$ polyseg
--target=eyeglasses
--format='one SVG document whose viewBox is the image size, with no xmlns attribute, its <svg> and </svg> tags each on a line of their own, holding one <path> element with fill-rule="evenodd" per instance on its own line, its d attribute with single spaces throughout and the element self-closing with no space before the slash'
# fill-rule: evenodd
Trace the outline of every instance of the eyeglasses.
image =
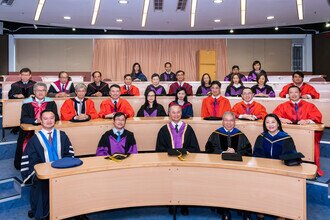
<svg viewBox="0 0 330 220">
<path fill-rule="evenodd" d="M 45 92 L 47 90 L 35 90 L 35 92 Z"/>
</svg>

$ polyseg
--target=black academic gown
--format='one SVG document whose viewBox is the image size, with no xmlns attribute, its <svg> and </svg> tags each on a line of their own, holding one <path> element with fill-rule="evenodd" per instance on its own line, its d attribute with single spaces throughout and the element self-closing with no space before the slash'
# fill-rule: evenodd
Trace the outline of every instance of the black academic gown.
<svg viewBox="0 0 330 220">
<path fill-rule="evenodd" d="M 24 183 L 28 183 L 32 182 L 32 185 L 30 195 L 30 201 L 31 209 L 35 219 L 40 219 L 49 215 L 49 180 L 39 180 L 35 174 L 34 167 L 38 163 L 50 162 L 46 155 L 48 153 L 47 148 L 45 150 L 36 134 L 30 139 L 22 157 L 23 164 L 21 170 L 21 172 Z M 67 135 L 62 131 L 57 130 L 57 132 L 60 132 L 60 141 L 61 145 L 57 144 L 57 148 L 61 147 L 60 149 L 61 155 L 58 155 L 59 159 L 66 157 L 74 157 L 74 151 L 70 141 Z"/>
<path fill-rule="evenodd" d="M 166 152 L 171 148 L 172 144 L 170 133 L 170 132 L 167 125 L 165 125 L 159 130 L 156 143 L 156 152 Z M 197 153 L 201 151 L 200 150 L 197 138 L 194 131 L 190 125 L 186 124 L 187 128 L 185 133 L 182 135 L 184 135 L 183 140 L 184 140 L 182 148 L 184 148 L 189 152 L 193 153 Z"/>
<path fill-rule="evenodd" d="M 19 135 L 17 141 L 16 151 L 15 154 L 14 165 L 16 169 L 20 170 L 21 166 L 21 159 L 24 141 L 26 141 L 26 142 L 31 138 L 34 133 L 34 131 L 25 131 L 20 128 L 19 131 Z M 35 110 L 31 102 L 27 102 L 22 105 L 20 122 L 23 123 L 37 125 L 39 124 L 35 124 L 35 119 L 36 121 L 35 114 Z M 56 103 L 53 101 L 47 101 L 47 104 L 45 110 L 49 110 L 53 112 L 55 115 L 55 120 L 58 121 L 59 117 Z"/>
<path fill-rule="evenodd" d="M 28 84 L 24 84 L 22 81 L 18 81 L 12 84 L 11 87 L 11 88 L 8 94 L 9 99 L 18 99 L 13 95 L 22 94 L 23 94 L 25 98 L 27 98 L 31 95 L 33 94 L 33 87 L 36 82 L 31 80 L 30 80 L 26 83 Z"/>
<path fill-rule="evenodd" d="M 109 86 L 108 84 L 104 82 L 100 82 L 100 86 L 97 86 L 95 82 L 88 84 L 86 96 L 91 96 L 97 92 L 101 92 L 102 94 L 102 96 L 109 96 L 109 90 L 110 92 Z"/>
<path fill-rule="evenodd" d="M 224 151 L 225 151 L 230 147 L 234 149 L 236 153 L 237 153 L 243 156 L 252 156 L 252 150 L 251 145 L 249 141 L 245 135 L 239 130 L 235 128 L 229 133 L 227 133 L 223 127 L 221 127 L 212 133 L 209 138 L 206 144 L 205 149 L 206 153 L 220 154 Z"/>
<path fill-rule="evenodd" d="M 160 104 L 156 103 L 158 104 L 154 107 L 152 108 L 147 107 L 144 105 L 141 106 L 137 113 L 137 117 L 150 117 L 155 116 L 153 117 L 160 116 L 166 116 L 166 113 L 164 107 Z M 152 115 L 152 114 L 156 109 L 157 111 L 157 115 Z M 146 116 L 144 111 L 146 111 L 148 115 L 147 114 Z"/>
</svg>

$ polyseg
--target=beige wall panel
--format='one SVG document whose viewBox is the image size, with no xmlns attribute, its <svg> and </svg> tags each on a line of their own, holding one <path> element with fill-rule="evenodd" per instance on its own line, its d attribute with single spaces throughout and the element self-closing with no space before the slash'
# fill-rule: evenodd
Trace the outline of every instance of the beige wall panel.
<svg viewBox="0 0 330 220">
<path fill-rule="evenodd" d="M 291 39 L 227 39 L 228 59 L 228 67 L 230 68 L 234 65 L 239 65 L 242 72 L 247 72 L 251 71 L 252 67 L 252 62 L 255 60 L 259 60 L 262 64 L 263 69 L 268 70 L 273 72 L 280 71 L 291 71 Z"/>
<path fill-rule="evenodd" d="M 89 39 L 20 39 L 16 39 L 16 68 L 19 72 L 19 70 L 24 67 L 28 67 L 32 69 L 32 71 L 59 71 L 63 70 L 70 71 L 91 71 L 92 67 L 93 40 Z"/>
</svg>

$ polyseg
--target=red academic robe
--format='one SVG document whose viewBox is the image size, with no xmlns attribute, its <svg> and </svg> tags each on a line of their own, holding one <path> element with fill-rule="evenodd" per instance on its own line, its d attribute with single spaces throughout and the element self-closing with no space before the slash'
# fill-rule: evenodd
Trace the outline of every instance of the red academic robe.
<svg viewBox="0 0 330 220">
<path fill-rule="evenodd" d="M 61 120 L 68 121 L 73 119 L 77 114 L 76 110 L 74 106 L 75 104 L 73 100 L 71 99 L 67 99 L 63 104 L 61 108 Z M 95 108 L 94 103 L 91 99 L 85 99 L 85 114 L 90 116 L 90 119 L 94 119 L 98 118 L 98 114 Z"/>
<path fill-rule="evenodd" d="M 320 98 L 320 94 L 318 93 L 314 87 L 306 83 L 303 83 L 300 88 L 301 92 L 301 95 L 309 95 L 314 99 L 318 99 Z M 280 97 L 285 98 L 288 93 L 288 91 L 289 87 L 294 85 L 294 83 L 291 83 L 287 85 L 283 87 L 283 88 L 279 95 Z"/>
<path fill-rule="evenodd" d="M 122 95 L 127 95 L 140 96 L 140 94 L 139 90 L 136 86 L 132 85 L 129 86 L 129 90 L 126 89 L 126 85 L 124 85 L 120 87 L 121 96 Z"/>
<path fill-rule="evenodd" d="M 127 100 L 120 98 L 118 100 L 116 113 L 117 112 L 121 112 L 123 113 L 128 117 L 134 117 L 134 111 L 133 109 Z M 106 115 L 115 112 L 114 105 L 111 100 L 112 99 L 108 99 L 101 102 L 99 116 L 100 118 L 104 118 L 105 116 Z"/>
<path fill-rule="evenodd" d="M 232 111 L 235 115 L 237 119 L 241 114 L 248 114 L 256 116 L 259 119 L 265 119 L 263 118 L 267 115 L 266 108 L 260 103 L 253 101 L 250 105 L 248 110 L 248 106 L 244 101 L 240 101 L 242 102 L 237 103 L 233 106 Z"/>
<path fill-rule="evenodd" d="M 290 120 L 293 121 L 307 120 L 308 119 L 312 120 L 316 123 L 322 123 L 322 115 L 321 113 L 315 105 L 309 102 L 304 100 L 300 100 L 298 104 L 298 111 L 296 115 L 294 104 L 290 101 L 285 102 L 277 106 L 273 113 L 280 117 L 281 118 L 285 118 Z M 318 169 L 318 173 L 321 177 L 323 175 L 323 171 L 321 170 L 320 163 L 320 142 L 322 135 L 323 132 L 317 131 L 315 132 L 314 147 L 314 156 L 315 164 L 317 165 Z"/>
<path fill-rule="evenodd" d="M 222 117 L 223 113 L 231 110 L 231 106 L 229 100 L 226 98 L 222 96 L 221 95 L 218 99 L 217 97 L 216 103 L 214 103 L 214 99 L 212 96 L 210 96 L 204 99 L 203 98 L 201 113 L 201 117 L 211 117 L 209 116 Z M 217 106 L 214 109 L 214 104 Z"/>
<path fill-rule="evenodd" d="M 174 95 L 175 95 L 178 88 L 179 90 L 180 86 L 179 82 L 175 82 L 171 84 L 169 89 L 169 93 L 167 94 Z M 186 90 L 186 94 L 189 95 L 193 95 L 192 88 L 193 87 L 189 84 L 184 82 L 181 87 L 182 87 Z"/>
</svg>

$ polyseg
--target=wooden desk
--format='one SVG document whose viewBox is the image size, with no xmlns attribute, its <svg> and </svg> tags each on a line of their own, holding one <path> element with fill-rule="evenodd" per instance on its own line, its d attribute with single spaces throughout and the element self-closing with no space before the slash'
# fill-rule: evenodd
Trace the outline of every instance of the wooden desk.
<svg viewBox="0 0 330 220">
<path fill-rule="evenodd" d="M 74 148 L 76 155 L 95 155 L 97 146 L 102 134 L 108 130 L 112 129 L 112 120 L 106 119 L 96 119 L 88 122 L 78 123 L 74 123 L 66 121 L 61 121 L 57 123 L 56 127 L 61 130 L 66 132 L 70 139 Z M 125 127 L 134 133 L 139 151 L 154 151 L 158 132 L 163 125 L 169 122 L 168 117 L 142 118 L 136 118 L 128 119 Z M 324 130 L 323 125 L 307 125 L 303 126 L 297 125 L 283 125 L 283 129 L 293 137 L 298 151 L 302 152 L 305 156 L 304 160 L 312 162 L 314 161 L 314 131 L 319 130 Z M 205 149 L 205 145 L 211 133 L 222 125 L 222 121 L 206 121 L 198 117 L 193 117 L 195 118 L 183 120 L 191 125 L 195 132 L 201 149 L 203 152 Z M 253 148 L 257 136 L 262 132 L 262 122 L 238 121 L 236 123 L 236 127 L 246 134 Z M 22 124 L 21 126 L 23 130 L 40 130 L 41 126 L 35 126 L 28 124 Z"/>
<path fill-rule="evenodd" d="M 3 104 L 3 128 L 19 126 L 20 120 L 22 100 L 15 99 L 7 100 L 0 100 Z M 322 120 L 326 127 L 330 127 L 330 114 L 328 114 L 329 109 L 330 105 L 330 99 L 321 99 L 317 100 L 307 100 L 309 101 L 317 106 L 321 112 L 323 116 L 323 120 Z M 270 113 L 280 104 L 288 100 L 284 98 L 254 98 L 254 100 L 262 104 L 266 107 L 267 112 Z M 187 99 L 192 103 L 194 112 L 194 116 L 198 117 L 201 115 L 201 111 L 202 101 L 205 97 L 197 96 L 192 96 Z M 135 112 L 135 115 L 145 100 L 143 96 L 137 97 L 122 97 L 127 99 L 132 106 Z M 169 102 L 174 101 L 174 97 L 169 96 L 157 97 L 158 103 L 162 104 L 167 112 Z M 94 97 L 90 98 L 94 101 L 97 112 L 99 111 L 100 105 L 103 100 L 108 98 L 106 97 Z M 65 99 L 61 98 L 54 98 L 55 102 L 57 103 L 58 113 Z M 238 97 L 228 97 L 229 100 L 232 106 L 238 102 L 240 102 L 242 99 Z"/>
<path fill-rule="evenodd" d="M 83 214 L 119 208 L 146 206 L 173 205 L 189 205 L 223 207 L 247 210 L 260 213 L 265 213 L 292 219 L 306 219 L 306 179 L 316 177 L 316 166 L 311 164 L 304 164 L 294 167 L 287 167 L 277 160 L 244 157 L 242 162 L 222 161 L 218 155 L 198 154 L 191 154 L 187 156 L 185 161 L 180 161 L 175 157 L 168 157 L 166 153 L 143 154 L 133 155 L 121 162 L 114 162 L 98 157 L 82 158 L 84 164 L 79 167 L 67 169 L 53 169 L 48 162 L 34 166 L 39 179 L 49 179 L 50 185 L 50 219 L 61 219 Z"/>
</svg>

